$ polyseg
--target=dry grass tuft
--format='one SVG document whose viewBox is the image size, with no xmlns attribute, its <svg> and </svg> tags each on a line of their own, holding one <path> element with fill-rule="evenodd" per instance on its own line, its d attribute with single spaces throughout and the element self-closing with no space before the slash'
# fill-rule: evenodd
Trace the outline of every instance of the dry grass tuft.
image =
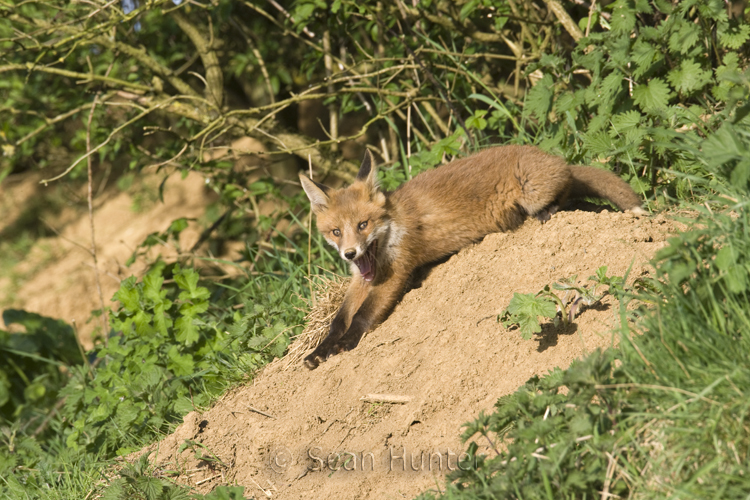
<svg viewBox="0 0 750 500">
<path fill-rule="evenodd" d="M 343 301 L 350 279 L 337 276 L 332 279 L 325 276 L 318 276 L 313 278 L 314 291 L 313 298 L 309 303 L 309 311 L 305 317 L 305 329 L 294 341 L 285 357 L 287 361 L 285 366 L 286 370 L 292 365 L 298 363 L 306 353 L 319 345 L 328 333 L 330 324 Z"/>
</svg>

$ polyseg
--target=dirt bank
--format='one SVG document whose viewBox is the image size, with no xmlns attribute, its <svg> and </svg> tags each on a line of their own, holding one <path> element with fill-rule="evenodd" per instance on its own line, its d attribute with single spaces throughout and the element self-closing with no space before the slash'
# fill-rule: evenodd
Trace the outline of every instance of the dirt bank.
<svg viewBox="0 0 750 500">
<path fill-rule="evenodd" d="M 568 211 L 558 213 L 545 225 L 531 219 L 516 232 L 490 235 L 482 242 L 464 250 L 433 269 L 420 288 L 409 291 L 385 323 L 365 337 L 355 350 L 332 358 L 311 373 L 298 362 L 288 366 L 287 360 L 277 360 L 247 385 L 230 392 L 207 413 L 190 413 L 175 433 L 149 449 L 165 468 L 180 471 L 179 480 L 205 492 L 223 484 L 244 484 L 247 496 L 290 499 L 357 498 L 410 498 L 427 489 L 439 487 L 463 448 L 458 438 L 462 425 L 482 411 L 490 411 L 498 397 L 512 392 L 533 375 L 569 365 L 572 360 L 613 343 L 612 327 L 616 324 L 616 303 L 608 296 L 596 307 L 586 308 L 569 327 L 544 326 L 542 333 L 529 341 L 522 340 L 519 332 L 505 330 L 493 317 L 508 304 L 514 292 L 536 292 L 554 281 L 576 275 L 582 283 L 602 265 L 609 265 L 609 275 L 624 275 L 631 263 L 630 281 L 648 272 L 647 262 L 676 228 L 665 216 L 639 219 L 625 213 Z M 374 394 L 404 397 L 405 404 L 362 401 L 363 396 Z M 187 440 L 202 444 L 193 449 L 211 460 L 199 460 L 190 448 L 178 451 Z"/>
</svg>

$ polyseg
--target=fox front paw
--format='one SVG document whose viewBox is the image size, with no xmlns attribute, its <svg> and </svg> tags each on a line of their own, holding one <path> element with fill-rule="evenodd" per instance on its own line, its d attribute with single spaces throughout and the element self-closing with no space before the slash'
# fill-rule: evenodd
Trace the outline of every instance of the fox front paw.
<svg viewBox="0 0 750 500">
<path fill-rule="evenodd" d="M 319 364 L 326 360 L 324 359 L 314 353 L 305 358 L 303 362 L 306 368 L 313 370 L 319 366 Z"/>
<path fill-rule="evenodd" d="M 304 359 L 304 364 L 308 369 L 312 370 L 316 368 L 329 357 L 336 353 L 335 345 L 324 340 L 313 352 Z"/>
<path fill-rule="evenodd" d="M 337 342 L 331 343 L 324 342 L 320 345 L 309 355 L 303 360 L 304 364 L 308 369 L 312 370 L 318 367 L 323 362 L 332 356 L 353 349 L 358 344 L 355 342 L 347 341 L 347 339 L 341 339 Z"/>
</svg>

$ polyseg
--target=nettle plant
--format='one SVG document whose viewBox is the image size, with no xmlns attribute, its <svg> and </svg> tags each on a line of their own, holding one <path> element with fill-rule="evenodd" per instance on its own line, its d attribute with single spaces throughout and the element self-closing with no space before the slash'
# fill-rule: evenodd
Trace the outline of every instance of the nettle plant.
<svg viewBox="0 0 750 500">
<path fill-rule="evenodd" d="M 675 130 L 697 139 L 702 138 L 726 121 L 743 93 L 742 70 L 746 65 L 750 26 L 728 17 L 726 6 L 721 0 L 690 0 L 674 3 L 661 0 L 619 0 L 603 9 L 596 5 L 590 18 L 583 18 L 580 24 L 588 36 L 578 43 L 570 59 L 554 54 L 547 54 L 528 68 L 530 76 L 538 75 L 542 77 L 528 93 L 523 115 L 536 119 L 550 134 L 540 142 L 544 149 L 563 149 L 571 160 L 586 162 L 599 158 L 635 176 L 648 175 L 654 187 L 664 168 L 691 174 L 699 173 L 692 155 L 674 145 Z M 675 194 L 684 195 L 689 186 L 686 182 L 677 181 Z M 673 180 L 669 173 L 661 180 Z"/>
<path fill-rule="evenodd" d="M 139 445 L 131 436 L 138 436 L 142 440 L 153 432 L 167 431 L 170 424 L 189 411 L 206 406 L 211 398 L 274 357 L 280 357 L 288 346 L 290 329 L 268 305 L 245 303 L 237 307 L 216 307 L 208 289 L 198 285 L 199 276 L 196 270 L 158 262 L 139 283 L 134 276 L 124 280 L 114 299 L 122 305 L 111 317 L 111 328 L 118 333 L 97 349 L 92 367 L 75 369 L 73 377 L 62 393 L 66 400 L 64 413 L 74 426 L 67 438 L 67 445 L 75 448 L 83 446 L 125 454 Z M 164 279 L 173 278 L 174 286 Z M 216 316 L 227 309 L 226 316 Z"/>
<path fill-rule="evenodd" d="M 537 293 L 520 294 L 516 291 L 507 308 L 500 312 L 496 320 L 506 328 L 518 328 L 524 340 L 530 340 L 534 334 L 540 333 L 542 328 L 539 318 L 550 319 L 556 328 L 561 323 L 566 325 L 571 323 L 579 311 L 586 306 L 590 307 L 598 303 L 607 295 L 612 295 L 621 301 L 630 290 L 624 287 L 625 278 L 617 276 L 607 276 L 607 266 L 602 266 L 596 270 L 596 275 L 589 276 L 588 280 L 593 282 L 590 286 L 577 285 L 577 275 L 564 279 L 551 285 L 547 285 Z M 601 286 L 609 287 L 601 293 L 597 293 L 597 288 Z"/>
</svg>

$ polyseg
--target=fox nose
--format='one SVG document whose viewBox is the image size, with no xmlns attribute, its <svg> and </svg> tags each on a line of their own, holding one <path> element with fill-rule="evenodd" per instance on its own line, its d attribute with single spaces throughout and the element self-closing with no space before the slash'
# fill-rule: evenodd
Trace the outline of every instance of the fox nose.
<svg viewBox="0 0 750 500">
<path fill-rule="evenodd" d="M 344 255 L 346 259 L 351 260 L 355 257 L 356 253 L 356 250 L 354 249 L 348 249 L 344 251 Z"/>
</svg>

